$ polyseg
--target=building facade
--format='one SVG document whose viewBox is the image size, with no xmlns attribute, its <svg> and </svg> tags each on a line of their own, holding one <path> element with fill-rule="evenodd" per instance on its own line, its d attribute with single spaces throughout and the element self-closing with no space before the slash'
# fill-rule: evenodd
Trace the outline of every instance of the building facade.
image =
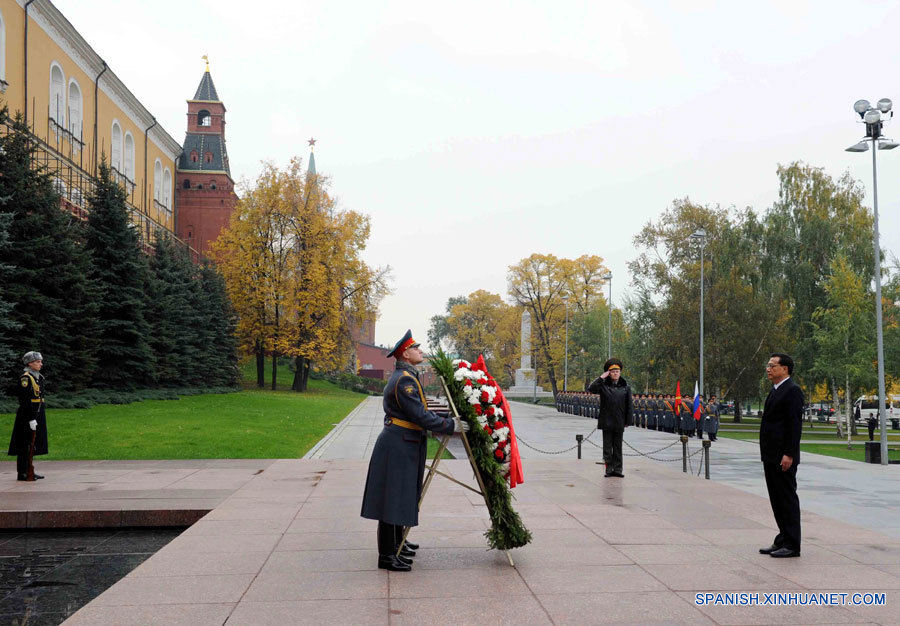
<svg viewBox="0 0 900 626">
<path fill-rule="evenodd" d="M 179 218 L 175 192 L 177 165 L 183 148 L 160 124 L 53 4 L 50 0 L 0 0 L 0 101 L 8 107 L 11 116 L 22 114 L 38 146 L 38 158 L 51 174 L 64 208 L 81 217 L 87 216 L 86 202 L 103 159 L 109 164 L 113 175 L 125 189 L 127 204 L 144 246 L 148 247 L 161 235 L 175 236 L 179 231 Z M 205 225 L 196 220 L 191 227 L 205 229 Z"/>
</svg>

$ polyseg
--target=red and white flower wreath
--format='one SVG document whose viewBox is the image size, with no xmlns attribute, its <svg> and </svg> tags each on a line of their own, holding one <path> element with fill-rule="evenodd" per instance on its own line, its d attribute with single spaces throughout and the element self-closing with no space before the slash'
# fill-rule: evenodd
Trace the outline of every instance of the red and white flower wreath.
<svg viewBox="0 0 900 626">
<path fill-rule="evenodd" d="M 507 478 L 509 474 L 512 450 L 509 420 L 502 407 L 503 397 L 499 386 L 493 377 L 484 370 L 480 369 L 481 365 L 471 363 L 461 359 L 455 359 L 452 364 L 457 368 L 454 373 L 455 379 L 463 383 L 463 392 L 466 399 L 473 407 L 478 422 L 486 433 L 491 436 L 493 444 L 492 451 L 495 460 L 500 464 L 503 477 Z"/>
</svg>

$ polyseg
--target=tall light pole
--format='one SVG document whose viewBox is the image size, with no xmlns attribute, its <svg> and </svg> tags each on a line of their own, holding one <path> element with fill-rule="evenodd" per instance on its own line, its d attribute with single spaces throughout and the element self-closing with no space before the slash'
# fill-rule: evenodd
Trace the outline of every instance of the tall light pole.
<svg viewBox="0 0 900 626">
<path fill-rule="evenodd" d="M 612 274 L 610 270 L 602 278 L 608 281 L 609 287 L 608 307 L 609 311 L 608 328 L 608 359 L 610 359 L 612 355 L 611 350 L 611 340 L 612 318 Z"/>
<path fill-rule="evenodd" d="M 565 304 L 566 312 L 565 337 L 565 363 L 564 386 L 564 392 L 568 391 L 567 390 L 568 368 L 568 334 L 569 312 L 568 301 L 569 303 L 569 295 L 564 293 L 563 298 Z"/>
<path fill-rule="evenodd" d="M 700 242 L 701 253 L 700 257 L 701 263 L 700 292 L 700 350 L 699 373 L 699 393 L 705 397 L 704 378 L 704 249 L 707 236 L 705 229 L 699 229 L 690 235 L 690 238 Z"/>
<path fill-rule="evenodd" d="M 875 268 L 877 356 L 878 384 L 878 406 L 879 416 L 881 465 L 888 465 L 886 421 L 885 384 L 883 338 L 880 253 L 877 184 L 877 173 L 876 154 L 878 150 L 890 150 L 900 145 L 882 135 L 883 122 L 892 118 L 892 100 L 883 97 L 873 108 L 867 100 L 858 100 L 853 107 L 855 112 L 859 114 L 866 127 L 866 136 L 856 144 L 845 150 L 851 152 L 864 152 L 869 149 L 868 141 L 872 143 L 873 183 L 874 241 Z"/>
</svg>

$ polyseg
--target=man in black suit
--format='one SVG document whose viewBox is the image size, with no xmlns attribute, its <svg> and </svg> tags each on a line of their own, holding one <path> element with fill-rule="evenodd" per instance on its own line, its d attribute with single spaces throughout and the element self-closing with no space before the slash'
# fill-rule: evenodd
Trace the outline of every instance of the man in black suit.
<svg viewBox="0 0 900 626">
<path fill-rule="evenodd" d="M 804 402 L 802 390 L 790 379 L 794 365 L 790 355 L 773 353 L 766 366 L 766 374 L 773 386 L 766 400 L 761 422 L 759 441 L 767 488 L 773 512 L 779 531 L 770 547 L 758 551 L 776 558 L 799 557 L 801 545 L 800 508 L 796 488 L 796 476 L 800 450 L 799 446 L 802 429 L 802 413 Z"/>
</svg>

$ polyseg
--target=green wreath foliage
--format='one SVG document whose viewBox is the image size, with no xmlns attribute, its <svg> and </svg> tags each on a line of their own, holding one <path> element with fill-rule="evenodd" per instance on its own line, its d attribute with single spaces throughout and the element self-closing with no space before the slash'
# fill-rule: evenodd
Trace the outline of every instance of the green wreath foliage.
<svg viewBox="0 0 900 626">
<path fill-rule="evenodd" d="M 471 429 L 467 434 L 473 457 L 481 475 L 492 524 L 490 529 L 484 533 L 491 549 L 507 550 L 524 546 L 531 542 L 532 536 L 523 523 L 519 515 L 512 507 L 513 494 L 501 472 L 501 466 L 492 453 L 492 438 L 482 428 L 476 418 L 474 408 L 463 396 L 463 384 L 454 378 L 455 368 L 450 357 L 443 350 L 439 350 L 429 361 L 439 376 L 443 377 L 459 416 L 469 424 Z"/>
</svg>

